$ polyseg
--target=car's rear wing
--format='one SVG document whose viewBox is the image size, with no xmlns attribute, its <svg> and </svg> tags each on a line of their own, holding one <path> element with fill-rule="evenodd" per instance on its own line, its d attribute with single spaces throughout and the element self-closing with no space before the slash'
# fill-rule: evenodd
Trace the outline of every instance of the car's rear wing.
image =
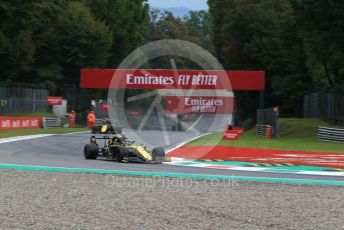
<svg viewBox="0 0 344 230">
<path fill-rule="evenodd" d="M 104 146 L 106 146 L 112 143 L 108 141 L 111 140 L 115 137 L 117 136 L 123 144 L 124 143 L 128 143 L 133 144 L 136 142 L 134 141 L 128 141 L 128 138 L 124 135 L 115 135 L 111 137 L 109 136 L 105 136 L 101 137 L 91 136 L 90 141 L 91 145 L 92 143 L 96 144 L 97 142 L 97 140 L 104 140 Z"/>
<path fill-rule="evenodd" d="M 108 140 L 112 138 L 109 136 L 105 136 L 101 137 L 91 136 L 91 138 L 89 139 L 94 140 Z"/>
<path fill-rule="evenodd" d="M 90 143 L 93 144 L 97 144 L 97 140 L 104 140 L 104 147 L 108 145 L 108 141 L 112 139 L 111 138 L 110 136 L 105 136 L 101 137 L 91 136 L 90 139 Z"/>
</svg>

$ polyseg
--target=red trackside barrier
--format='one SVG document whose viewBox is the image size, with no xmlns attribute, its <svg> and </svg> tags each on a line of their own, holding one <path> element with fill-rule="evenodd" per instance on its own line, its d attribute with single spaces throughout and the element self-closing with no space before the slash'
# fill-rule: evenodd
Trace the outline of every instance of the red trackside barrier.
<svg viewBox="0 0 344 230">
<path fill-rule="evenodd" d="M 42 122 L 42 117 L 0 117 L 0 130 L 13 130 L 26 129 L 41 128 Z"/>
</svg>

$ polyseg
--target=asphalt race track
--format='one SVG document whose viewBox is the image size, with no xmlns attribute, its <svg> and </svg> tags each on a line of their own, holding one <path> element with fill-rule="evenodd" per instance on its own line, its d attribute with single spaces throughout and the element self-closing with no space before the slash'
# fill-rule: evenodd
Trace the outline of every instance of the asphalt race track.
<svg viewBox="0 0 344 230">
<path fill-rule="evenodd" d="M 233 176 L 252 177 L 281 178 L 316 180 L 344 181 L 344 178 L 340 176 L 329 176 L 309 175 L 265 172 L 245 171 L 241 171 L 214 169 L 191 167 L 173 165 L 161 164 L 125 163 L 119 163 L 114 161 L 102 160 L 85 160 L 83 156 L 83 146 L 89 142 L 90 133 L 76 133 L 78 134 L 60 135 L 55 135 L 47 137 L 38 138 L 5 143 L 0 143 L 0 164 L 12 164 L 57 167 L 77 168 L 98 169 L 153 172 L 199 174 Z M 167 149 L 172 148 L 177 145 L 200 135 L 190 132 L 168 132 L 170 145 L 161 144 L 162 131 L 142 131 L 139 137 L 144 137 L 148 147 L 154 146 L 161 146 Z M 135 133 L 129 130 L 123 130 L 130 137 L 134 137 Z"/>
</svg>

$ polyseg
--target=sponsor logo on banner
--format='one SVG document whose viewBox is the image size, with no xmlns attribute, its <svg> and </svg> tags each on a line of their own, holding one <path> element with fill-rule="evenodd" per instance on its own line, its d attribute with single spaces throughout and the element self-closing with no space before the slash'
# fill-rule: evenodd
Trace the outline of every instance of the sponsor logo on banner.
<svg viewBox="0 0 344 230">
<path fill-rule="evenodd" d="M 41 128 L 42 118 L 40 117 L 0 117 L 0 130 L 22 129 L 26 129 Z"/>
<path fill-rule="evenodd" d="M 233 108 L 234 98 L 232 97 L 220 97 L 204 96 L 206 97 L 198 96 L 167 96 L 164 98 L 165 102 L 165 111 L 173 113 L 184 113 L 217 114 L 227 114 L 233 112 Z"/>
<path fill-rule="evenodd" d="M 62 102 L 63 98 L 61 97 L 55 97 L 49 96 L 48 95 L 47 100 L 48 105 L 62 105 Z"/>
</svg>

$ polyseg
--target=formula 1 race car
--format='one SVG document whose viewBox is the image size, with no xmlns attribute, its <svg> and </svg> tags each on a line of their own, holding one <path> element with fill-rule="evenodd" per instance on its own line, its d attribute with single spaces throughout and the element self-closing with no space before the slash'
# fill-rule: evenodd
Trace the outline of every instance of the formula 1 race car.
<svg viewBox="0 0 344 230">
<path fill-rule="evenodd" d="M 114 135 L 113 137 L 105 136 L 100 138 L 93 136 L 90 139 L 90 144 L 85 145 L 84 150 L 84 157 L 87 159 L 92 159 L 103 158 L 115 160 L 119 162 L 135 162 L 158 163 L 167 162 L 171 161 L 171 157 L 166 157 L 164 149 L 160 147 L 155 148 L 150 152 L 145 146 L 141 145 L 134 145 L 135 141 L 131 141 L 124 135 Z M 104 144 L 101 148 L 97 142 L 97 140 L 104 140 Z"/>
<path fill-rule="evenodd" d="M 92 134 L 120 134 L 122 133 L 122 129 L 119 127 L 113 127 L 110 120 L 100 120 L 102 121 L 97 121 L 97 122 L 92 128 Z"/>
</svg>

